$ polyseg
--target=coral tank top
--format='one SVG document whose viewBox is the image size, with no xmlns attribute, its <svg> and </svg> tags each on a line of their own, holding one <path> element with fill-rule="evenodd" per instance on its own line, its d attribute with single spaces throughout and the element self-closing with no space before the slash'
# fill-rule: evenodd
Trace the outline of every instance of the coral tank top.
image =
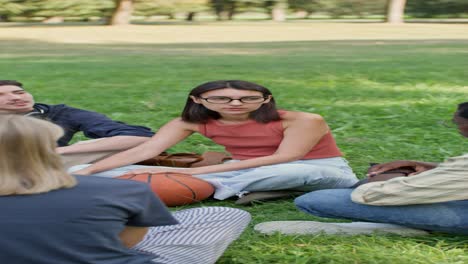
<svg viewBox="0 0 468 264">
<path fill-rule="evenodd" d="M 226 151 L 230 153 L 234 159 L 242 160 L 271 155 L 276 151 L 283 138 L 283 126 L 281 120 L 267 123 L 259 123 L 253 120 L 240 124 L 224 124 L 211 118 L 207 123 L 199 125 L 199 132 L 212 140 L 216 143 L 225 147 Z M 313 159 L 337 157 L 342 155 L 330 131 L 320 139 L 320 141 L 301 159 Z"/>
</svg>

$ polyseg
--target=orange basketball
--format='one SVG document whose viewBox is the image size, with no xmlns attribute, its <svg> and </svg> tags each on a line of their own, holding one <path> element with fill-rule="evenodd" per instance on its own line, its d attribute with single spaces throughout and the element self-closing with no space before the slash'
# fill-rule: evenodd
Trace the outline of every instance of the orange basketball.
<svg viewBox="0 0 468 264">
<path fill-rule="evenodd" d="M 134 180 L 148 183 L 152 189 L 167 206 L 177 206 L 191 204 L 205 199 L 211 196 L 214 192 L 214 187 L 209 183 L 201 179 L 196 178 L 189 174 L 170 172 L 165 172 L 163 173 L 157 173 L 127 174 L 123 175 L 117 178 L 124 179 Z"/>
</svg>

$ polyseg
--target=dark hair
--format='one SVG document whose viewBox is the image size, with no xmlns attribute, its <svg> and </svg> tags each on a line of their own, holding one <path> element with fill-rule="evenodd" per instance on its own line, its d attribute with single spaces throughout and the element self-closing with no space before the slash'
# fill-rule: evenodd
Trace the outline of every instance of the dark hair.
<svg viewBox="0 0 468 264">
<path fill-rule="evenodd" d="M 273 95 L 272 94 L 269 89 L 254 83 L 238 80 L 219 80 L 202 84 L 192 89 L 187 100 L 181 116 L 184 121 L 198 123 L 205 123 L 210 119 L 218 119 L 221 117 L 219 113 L 208 109 L 202 105 L 194 102 L 190 97 L 191 96 L 197 97 L 206 92 L 221 89 L 229 88 L 241 90 L 257 91 L 262 93 L 264 97 Z M 267 123 L 272 121 L 276 121 L 281 119 L 276 108 L 276 104 L 272 96 L 270 101 L 264 104 L 258 109 L 252 112 L 249 117 L 254 120 L 261 123 Z"/>
<path fill-rule="evenodd" d="M 13 80 L 0 80 L 0 86 L 4 86 L 9 85 L 17 86 L 23 88 L 22 82 L 21 84 L 20 82 Z"/>
<path fill-rule="evenodd" d="M 463 102 L 458 105 L 458 109 L 457 111 L 459 116 L 464 118 L 468 119 L 468 102 Z"/>
</svg>

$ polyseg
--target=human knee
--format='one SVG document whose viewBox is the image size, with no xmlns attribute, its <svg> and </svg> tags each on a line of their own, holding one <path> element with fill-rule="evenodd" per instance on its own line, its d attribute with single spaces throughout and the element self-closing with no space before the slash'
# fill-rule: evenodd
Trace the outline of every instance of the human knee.
<svg viewBox="0 0 468 264">
<path fill-rule="evenodd" d="M 213 206 L 208 207 L 204 207 L 188 209 L 176 212 L 175 215 L 181 218 L 191 218 L 195 217 L 199 219 L 205 219 L 209 221 L 211 220 L 216 221 L 223 220 L 235 222 L 244 222 L 249 223 L 251 219 L 251 215 L 246 211 L 240 209 L 227 207 Z"/>
<path fill-rule="evenodd" d="M 315 206 L 319 205 L 326 200 L 327 192 L 323 191 L 314 191 L 300 196 L 295 199 L 294 202 L 295 204 L 300 210 L 308 212 L 310 210 L 316 210 Z"/>
<path fill-rule="evenodd" d="M 239 221 L 249 223 L 251 219 L 251 215 L 247 211 L 235 208 L 227 207 L 216 207 L 217 209 L 217 213 L 220 214 L 225 215 L 230 217 L 227 219 L 236 219 Z"/>
<path fill-rule="evenodd" d="M 297 208 L 302 211 L 315 215 L 320 216 L 325 216 L 329 211 L 341 206 L 345 206 L 345 205 L 350 199 L 351 189 L 330 189 L 324 190 L 314 191 L 303 195 L 296 198 L 294 202 Z"/>
</svg>

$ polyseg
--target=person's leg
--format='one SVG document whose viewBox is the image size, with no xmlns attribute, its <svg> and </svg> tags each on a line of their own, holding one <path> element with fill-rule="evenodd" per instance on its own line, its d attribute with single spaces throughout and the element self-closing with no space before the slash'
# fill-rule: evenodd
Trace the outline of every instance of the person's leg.
<svg viewBox="0 0 468 264">
<path fill-rule="evenodd" d="M 221 207 L 205 207 L 178 211 L 173 214 L 180 224 L 168 226 L 152 227 L 143 240 L 132 249 L 159 256 L 153 260 L 158 263 L 168 263 L 178 264 L 182 263 L 199 264 L 208 264 L 215 263 L 217 259 L 221 256 L 231 242 L 238 238 L 250 221 L 250 214 L 245 211 L 233 208 Z"/>
<path fill-rule="evenodd" d="M 248 192 L 271 191 L 284 190 L 307 191 L 331 188 L 343 188 L 350 187 L 358 181 L 351 169 L 342 158 L 333 158 L 329 159 L 303 160 L 248 169 L 230 172 L 196 175 L 195 176 L 208 181 L 214 185 L 217 189 L 214 198 L 222 200 L 241 192 Z"/>
<path fill-rule="evenodd" d="M 350 197 L 352 189 L 333 189 L 316 191 L 303 195 L 295 199 L 295 203 L 298 208 L 303 211 L 310 214 L 321 217 L 334 218 L 341 218 L 364 221 L 395 224 L 419 229 L 460 234 L 468 234 L 468 204 L 468 200 L 447 202 L 442 203 L 398 206 L 372 206 L 354 203 Z"/>
<path fill-rule="evenodd" d="M 247 191 L 278 190 L 295 190 L 308 191 L 333 188 L 344 188 L 352 186 L 357 180 L 354 174 L 345 172 L 340 167 L 305 162 L 297 162 L 273 165 L 260 167 L 253 171 L 242 176 L 250 178 L 252 176 L 259 175 L 258 179 L 250 184 L 244 189 Z"/>
</svg>

